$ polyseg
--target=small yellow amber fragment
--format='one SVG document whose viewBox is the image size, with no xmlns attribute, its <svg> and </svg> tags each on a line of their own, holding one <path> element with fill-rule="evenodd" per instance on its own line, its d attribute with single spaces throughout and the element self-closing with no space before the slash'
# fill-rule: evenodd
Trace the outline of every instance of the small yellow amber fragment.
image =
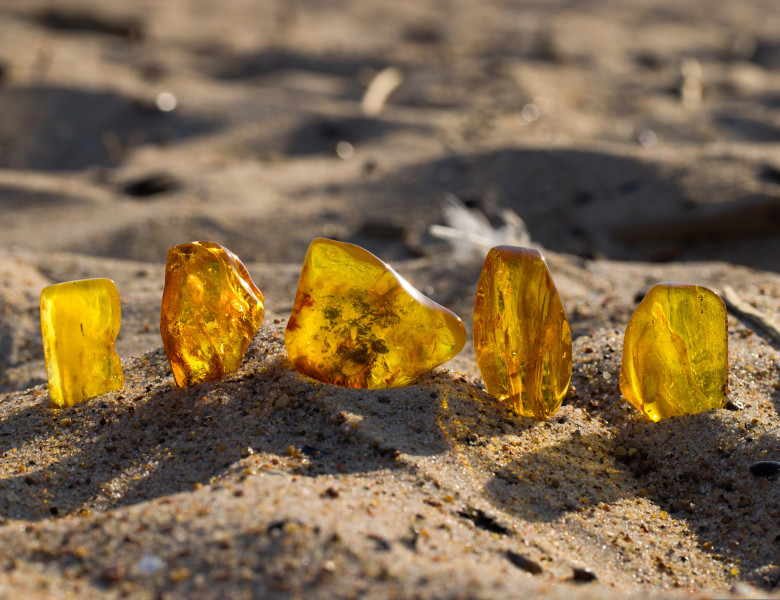
<svg viewBox="0 0 780 600">
<path fill-rule="evenodd" d="M 122 365 L 114 344 L 121 325 L 121 312 L 119 295 L 115 283 L 108 279 L 89 279 L 58 284 L 46 287 L 42 290 L 40 300 L 41 327 L 51 403 L 54 408 L 65 408 L 106 392 L 122 389 L 124 382 Z"/>
<path fill-rule="evenodd" d="M 424 296 L 386 264 L 366 250 L 351 244 L 318 238 L 311 243 L 302 268 L 295 302 L 286 330 L 285 339 L 289 359 L 297 370 L 321 381 L 352 388 L 386 388 L 406 385 L 424 373 L 454 357 L 465 346 L 466 334 L 464 325 L 455 314 Z"/>
<path fill-rule="evenodd" d="M 725 305 L 718 295 L 703 286 L 679 284 L 659 284 L 650 289 L 631 317 L 624 336 L 622 367 L 620 375 L 620 390 L 625 398 L 651 420 L 656 421 L 678 415 L 691 414 L 722 407 L 726 400 L 728 361 L 727 313 Z"/>
<path fill-rule="evenodd" d="M 183 244 L 171 248 L 168 253 L 160 324 L 161 336 L 177 386 L 185 387 L 217 379 L 239 368 L 250 343 L 260 326 L 264 316 L 263 295 L 255 285 L 243 263 L 229 250 L 214 242 L 203 241 Z"/>
<path fill-rule="evenodd" d="M 490 249 L 483 266 L 478 283 L 473 322 L 473 340 L 477 361 L 487 391 L 522 415 L 545 420 L 559 408 L 569 386 L 572 367 L 572 347 L 570 327 L 560 299 L 543 257 L 536 249 L 502 246 Z"/>
</svg>

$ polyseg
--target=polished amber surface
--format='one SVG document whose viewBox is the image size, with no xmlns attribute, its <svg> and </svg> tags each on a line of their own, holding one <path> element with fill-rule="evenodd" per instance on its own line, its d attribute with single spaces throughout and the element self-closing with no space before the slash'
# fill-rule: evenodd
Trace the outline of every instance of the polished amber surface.
<svg viewBox="0 0 780 600">
<path fill-rule="evenodd" d="M 722 407 L 726 400 L 728 361 L 727 311 L 720 297 L 706 287 L 680 284 L 659 284 L 650 289 L 633 314 L 625 332 L 620 383 L 621 394 L 648 418 L 655 421 L 678 415 L 691 414 Z"/>
<path fill-rule="evenodd" d="M 58 284 L 46 287 L 41 291 L 40 310 L 42 335 L 51 403 L 54 408 L 65 408 L 106 392 L 122 389 L 124 382 L 121 360 L 115 350 L 115 341 L 121 325 L 121 312 L 119 295 L 115 283 L 108 279 L 89 279 Z"/>
<path fill-rule="evenodd" d="M 387 265 L 369 252 L 355 245 L 319 238 L 311 243 L 303 265 L 293 310 L 288 322 L 285 338 L 289 359 L 297 370 L 321 381 L 354 388 L 385 388 L 402 386 L 458 354 L 465 344 L 466 336 L 464 325 L 456 315 L 423 295 Z"/>
<path fill-rule="evenodd" d="M 493 248 L 489 251 L 480 274 L 474 311 L 473 338 L 478 365 L 487 391 L 521 414 L 541 420 L 546 419 L 558 409 L 569 386 L 572 366 L 572 347 L 570 327 L 560 299 L 543 257 L 536 249 L 502 246 Z"/>
<path fill-rule="evenodd" d="M 249 345 L 261 324 L 264 316 L 263 295 L 252 281 L 243 263 L 229 250 L 214 242 L 193 242 L 172 247 L 168 253 L 160 325 L 162 340 L 177 384 L 182 387 L 217 379 L 238 369 Z"/>
</svg>

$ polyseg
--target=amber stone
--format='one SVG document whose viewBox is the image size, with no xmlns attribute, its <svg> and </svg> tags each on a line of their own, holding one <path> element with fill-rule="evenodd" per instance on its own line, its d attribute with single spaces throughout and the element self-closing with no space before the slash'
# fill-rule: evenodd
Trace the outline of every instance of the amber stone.
<svg viewBox="0 0 780 600">
<path fill-rule="evenodd" d="M 121 361 L 115 349 L 115 341 L 121 325 L 121 309 L 118 291 L 114 282 L 108 279 L 89 279 L 62 283 L 46 287 L 41 291 L 40 304 L 41 328 L 51 403 L 54 408 L 65 408 L 106 392 L 120 389 L 125 385 Z"/>
<path fill-rule="evenodd" d="M 465 345 L 466 335 L 464 325 L 456 315 L 423 295 L 385 263 L 367 251 L 355 245 L 319 238 L 311 243 L 302 268 L 294 306 L 286 329 L 285 340 L 289 359 L 297 370 L 321 381 L 352 388 L 386 388 L 406 385 L 424 373 L 457 355 Z"/>
<path fill-rule="evenodd" d="M 160 325 L 162 339 L 176 383 L 183 387 L 217 379 L 239 368 L 249 345 L 260 326 L 264 316 L 263 295 L 253 282 L 246 268 L 233 252 L 214 242 L 202 241 L 173 246 L 168 253 Z"/>
<path fill-rule="evenodd" d="M 682 284 L 659 284 L 650 289 L 631 317 L 624 336 L 622 367 L 620 375 L 620 390 L 624 397 L 648 418 L 655 421 L 678 415 L 691 414 L 722 407 L 726 400 L 728 365 L 727 311 L 724 303 L 717 294 L 703 286 Z"/>
<path fill-rule="evenodd" d="M 489 250 L 480 275 L 474 311 L 473 330 L 474 347 L 478 364 L 487 392 L 522 415 L 545 420 L 559 408 L 569 386 L 572 367 L 572 347 L 570 326 L 545 260 L 537 250 L 517 247 L 501 246 Z"/>
</svg>

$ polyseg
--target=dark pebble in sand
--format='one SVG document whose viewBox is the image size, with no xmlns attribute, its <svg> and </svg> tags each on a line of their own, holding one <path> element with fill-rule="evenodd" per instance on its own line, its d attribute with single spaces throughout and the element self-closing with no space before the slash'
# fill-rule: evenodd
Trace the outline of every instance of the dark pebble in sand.
<svg viewBox="0 0 780 600">
<path fill-rule="evenodd" d="M 572 579 L 577 582 L 592 582 L 597 580 L 597 576 L 595 574 L 591 569 L 587 568 L 573 568 L 573 574 Z"/>
<path fill-rule="evenodd" d="M 340 495 L 339 491 L 332 487 L 328 487 L 321 495 L 321 497 L 326 498 L 334 499 L 339 497 Z"/>
<path fill-rule="evenodd" d="M 750 472 L 755 476 L 770 476 L 780 472 L 780 461 L 759 461 L 750 465 Z"/>
<path fill-rule="evenodd" d="M 728 400 L 724 406 L 725 409 L 732 411 L 738 411 L 743 409 L 744 407 L 740 402 L 736 401 Z"/>
<path fill-rule="evenodd" d="M 538 563 L 528 558 L 523 555 L 510 550 L 506 550 L 505 555 L 512 564 L 520 569 L 533 574 L 537 574 L 542 573 L 543 569 Z"/>
<path fill-rule="evenodd" d="M 495 517 L 486 513 L 480 509 L 470 507 L 457 512 L 457 515 L 473 522 L 475 526 L 486 531 L 506 535 L 512 533 L 509 529 L 498 521 Z"/>
</svg>

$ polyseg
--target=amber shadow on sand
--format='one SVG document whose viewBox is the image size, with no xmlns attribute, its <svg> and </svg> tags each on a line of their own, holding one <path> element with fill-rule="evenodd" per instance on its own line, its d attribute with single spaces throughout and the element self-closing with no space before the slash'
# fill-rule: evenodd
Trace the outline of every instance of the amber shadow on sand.
<svg viewBox="0 0 780 600">
<path fill-rule="evenodd" d="M 283 441 L 256 430 L 257 415 L 270 411 L 264 398 L 252 395 L 267 382 L 262 374 L 230 376 L 222 382 L 211 382 L 185 390 L 176 387 L 171 376 L 156 386 L 138 384 L 153 375 L 146 369 L 134 382 L 127 381 L 124 389 L 115 394 L 107 394 L 62 411 L 52 411 L 48 405 L 48 395 L 37 396 L 36 404 L 12 413 L 0 423 L 0 452 L 9 465 L 16 445 L 34 445 L 43 439 L 72 438 L 65 443 L 79 448 L 60 459 L 55 453 L 56 441 L 49 446 L 51 454 L 16 475 L 0 480 L 0 517 L 32 521 L 71 514 L 82 508 L 108 509 L 137 503 L 191 489 L 225 473 L 241 459 L 247 448 L 284 455 L 287 445 L 296 441 L 296 432 Z M 220 384 L 240 379 L 249 392 L 239 398 L 222 391 Z M 160 349 L 143 357 L 151 368 L 168 368 L 164 353 Z M 270 364 L 264 372 L 273 372 L 276 365 Z M 227 430 L 220 422 L 234 424 Z"/>
<path fill-rule="evenodd" d="M 45 393 L 0 421 L 0 455 L 10 462 L 17 446 L 43 444 L 59 437 L 77 438 L 66 442 L 80 448 L 60 459 L 54 454 L 0 481 L 0 517 L 32 521 L 71 514 L 86 506 L 106 510 L 190 490 L 194 485 L 241 477 L 239 470 L 282 471 L 307 476 L 404 468 L 395 458 L 402 454 L 429 455 L 449 451 L 449 444 L 438 425 L 438 394 L 424 385 L 385 390 L 352 390 L 323 384 L 295 373 L 284 359 L 267 360 L 255 341 L 250 347 L 242 369 L 221 379 L 184 389 L 176 388 L 161 348 L 138 359 L 137 370 L 131 370 L 124 390 L 88 401 L 63 411 L 51 412 Z M 143 383 L 161 375 L 165 378 L 154 387 Z M 408 429 L 413 435 L 397 435 Z"/>
<path fill-rule="evenodd" d="M 486 495 L 500 509 L 530 521 L 554 522 L 570 513 L 602 503 L 608 505 L 623 499 L 646 498 L 674 520 L 685 522 L 703 550 L 722 557 L 723 565 L 738 565 L 739 579 L 763 589 L 775 589 L 780 577 L 776 564 L 780 543 L 780 530 L 776 527 L 780 516 L 780 498 L 772 494 L 778 483 L 777 477 L 756 477 L 750 473 L 750 465 L 757 460 L 774 457 L 780 445 L 780 428 L 768 429 L 751 421 L 740 411 L 719 410 L 672 418 L 656 423 L 646 420 L 622 398 L 615 381 L 606 384 L 601 377 L 589 377 L 584 368 L 575 365 L 573 380 L 577 390 L 565 402 L 599 419 L 616 433 L 607 437 L 570 436 L 566 441 L 523 455 L 498 472 L 485 488 Z M 594 372 L 615 371 L 620 356 L 605 356 L 603 360 L 588 365 Z M 559 427 L 554 415 L 549 427 Z M 755 397 L 758 402 L 770 400 Z"/>
</svg>

